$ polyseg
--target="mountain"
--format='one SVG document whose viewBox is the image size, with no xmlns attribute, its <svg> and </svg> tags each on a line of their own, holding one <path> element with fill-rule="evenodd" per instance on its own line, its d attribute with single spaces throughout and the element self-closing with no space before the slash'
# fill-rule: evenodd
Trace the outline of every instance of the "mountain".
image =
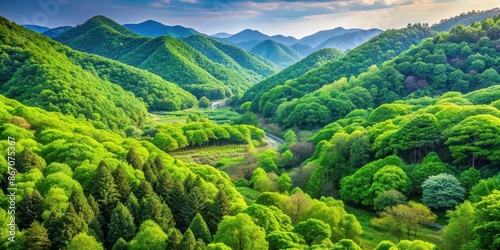
<svg viewBox="0 0 500 250">
<path fill-rule="evenodd" d="M 261 41 L 266 40 L 270 38 L 269 36 L 264 34 L 257 30 L 256 30 L 247 29 L 242 31 L 227 38 L 225 39 L 229 42 L 234 44 L 238 44 L 244 42 L 252 41 L 256 40 L 257 41 Z"/>
<path fill-rule="evenodd" d="M 304 37 L 297 42 L 304 45 L 307 45 L 313 48 L 317 47 L 318 45 L 327 40 L 333 37 L 357 31 L 359 31 L 362 29 L 345 29 L 341 27 L 339 27 L 329 30 L 324 30 L 320 31 L 308 36 Z"/>
<path fill-rule="evenodd" d="M 372 29 L 368 30 L 361 30 L 348 33 L 332 37 L 318 45 L 314 50 L 317 50 L 325 48 L 333 48 L 337 49 L 341 51 L 346 51 L 354 48 L 362 44 L 383 31 L 379 29 Z"/>
<path fill-rule="evenodd" d="M 285 45 L 290 46 L 298 42 L 298 39 L 294 38 L 296 37 L 288 36 L 279 35 L 275 35 L 270 37 L 270 39 L 274 41 Z"/>
<path fill-rule="evenodd" d="M 357 75 L 368 70 L 373 65 L 380 65 L 384 62 L 393 58 L 407 49 L 412 45 L 416 45 L 422 40 L 437 33 L 426 26 L 418 25 L 414 25 L 404 29 L 396 30 L 387 30 L 371 39 L 367 42 L 351 50 L 344 56 L 338 60 L 329 62 L 294 79 L 288 82 L 284 85 L 277 86 L 260 96 L 256 96 L 253 101 L 252 106 L 256 112 L 262 112 L 265 117 L 275 117 L 277 108 L 279 104 L 283 103 L 283 98 L 289 101 L 295 98 L 299 98 L 320 88 L 324 85 L 331 83 L 344 77 L 349 78 Z"/>
<path fill-rule="evenodd" d="M 57 28 L 50 29 L 42 33 L 42 34 L 47 36 L 51 38 L 54 38 L 69 30 L 73 28 L 74 27 L 68 26 L 61 26 L 59 27 L 55 27 Z"/>
<path fill-rule="evenodd" d="M 265 40 L 250 50 L 250 51 L 263 57 L 283 67 L 286 67 L 296 62 L 302 58 L 302 56 L 291 48 L 285 45 L 276 42 L 271 40 Z"/>
<path fill-rule="evenodd" d="M 153 20 L 149 20 L 138 24 L 128 24 L 122 25 L 125 27 L 134 32 L 143 36 L 152 37 L 158 37 L 164 35 L 179 38 L 187 37 L 192 35 L 199 34 L 199 32 L 191 28 L 187 28 L 179 25 L 173 26 L 168 26 Z"/>
<path fill-rule="evenodd" d="M 34 31 L 38 33 L 42 33 L 46 31 L 52 29 L 47 27 L 35 25 L 20 25 L 23 27 L 28 29 L 32 31 Z"/>
<path fill-rule="evenodd" d="M 113 129 L 143 123 L 147 117 L 145 102 L 150 110 L 175 110 L 191 107 L 197 103 L 195 97 L 171 83 L 158 76 L 106 58 L 76 51 L 60 44 L 43 35 L 33 32 L 11 23 L 6 19 L 0 17 L 0 30 L 3 35 L 0 39 L 3 45 L 4 59 L 0 61 L 0 92 L 7 97 L 15 99 L 29 105 L 41 107 L 51 111 L 55 111 L 94 121 L 96 125 Z M 135 97 L 141 98 L 144 102 L 140 101 Z M 23 44 L 22 48 L 17 44 Z"/>
<path fill-rule="evenodd" d="M 239 102 L 243 103 L 247 101 L 251 101 L 257 96 L 259 96 L 268 91 L 274 87 L 284 83 L 289 80 L 293 79 L 309 71 L 322 65 L 327 62 L 339 59 L 343 56 L 342 52 L 335 49 L 326 48 L 315 52 L 306 57 L 276 74 L 264 80 L 253 86 L 245 92 L 243 96 Z"/>
<path fill-rule="evenodd" d="M 226 32 L 222 32 L 215 34 L 211 35 L 211 37 L 216 38 L 228 38 L 232 36 L 234 34 L 224 33 Z"/>
<path fill-rule="evenodd" d="M 312 53 L 314 49 L 311 46 L 303 44 L 297 43 L 296 43 L 291 46 L 290 47 L 301 54 L 302 56 L 306 56 Z"/>
<path fill-rule="evenodd" d="M 443 31 L 449 31 L 455 26 L 459 24 L 466 26 L 470 25 L 474 22 L 480 22 L 487 18 L 490 18 L 500 14 L 500 8 L 494 8 L 494 9 L 483 11 L 477 11 L 473 10 L 466 13 L 462 13 L 454 17 L 442 20 L 437 24 L 432 25 L 432 29 L 440 32 Z"/>
<path fill-rule="evenodd" d="M 198 97 L 205 96 L 211 99 L 220 99 L 245 90 L 268 75 L 264 75 L 246 78 L 236 70 L 214 62 L 182 40 L 171 37 L 163 36 L 155 38 L 150 38 L 138 35 L 129 30 L 110 19 L 100 16 L 92 18 L 55 39 L 75 49 L 97 54 L 123 62 L 130 65 L 150 71 L 184 88 Z"/>
</svg>

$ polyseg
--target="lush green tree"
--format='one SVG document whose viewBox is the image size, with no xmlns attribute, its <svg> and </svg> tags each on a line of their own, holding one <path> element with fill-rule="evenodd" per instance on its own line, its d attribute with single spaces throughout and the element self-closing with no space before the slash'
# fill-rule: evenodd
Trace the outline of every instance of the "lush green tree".
<svg viewBox="0 0 500 250">
<path fill-rule="evenodd" d="M 133 250 L 138 249 L 136 250 L 143 249 L 165 249 L 166 246 L 167 236 L 155 222 L 151 220 L 145 220 L 141 225 L 138 232 L 129 244 L 129 249 Z"/>
<path fill-rule="evenodd" d="M 38 190 L 34 189 L 32 193 L 27 192 L 25 196 L 19 204 L 18 210 L 20 214 L 18 224 L 21 229 L 27 228 L 32 223 L 37 220 L 41 220 L 43 211 L 43 198 Z"/>
<path fill-rule="evenodd" d="M 206 250 L 230 250 L 232 249 L 223 243 L 219 242 L 217 243 L 212 243 L 208 245 L 207 244 Z"/>
<path fill-rule="evenodd" d="M 174 228 L 173 229 L 168 237 L 167 242 L 167 249 L 171 249 L 175 250 L 178 249 L 180 243 L 183 237 L 182 233 L 178 230 L 178 229 Z"/>
<path fill-rule="evenodd" d="M 299 191 L 289 196 L 288 196 L 284 202 L 283 208 L 283 212 L 288 215 L 291 219 L 292 223 L 295 224 L 299 222 L 299 220 L 305 213 L 309 208 L 311 200 L 308 196 L 301 191 Z"/>
<path fill-rule="evenodd" d="M 471 202 L 465 200 L 465 202 L 457 206 L 455 210 L 451 210 L 447 211 L 447 217 L 449 218 L 449 222 L 443 231 L 443 238 L 445 241 L 445 249 L 461 249 L 462 246 L 466 246 L 472 242 L 474 238 L 474 234 L 473 230 L 475 225 L 473 220 L 475 215 L 475 211 L 474 207 Z"/>
<path fill-rule="evenodd" d="M 454 176 L 447 174 L 440 174 L 438 175 L 429 177 L 422 185 L 423 194 L 422 195 L 422 200 L 424 204 L 428 206 L 436 209 L 441 208 L 450 208 L 455 206 L 459 204 L 459 202 L 463 200 L 465 193 L 465 189 L 461 186 L 459 181 Z"/>
<path fill-rule="evenodd" d="M 475 204 L 474 203 L 475 212 L 475 216 L 474 221 L 476 225 L 474 228 L 475 237 L 478 243 L 478 248 L 483 249 L 496 249 L 500 248 L 500 235 L 498 232 L 498 228 L 500 228 L 500 191 L 494 190 L 490 195 L 483 197 L 481 201 Z"/>
<path fill-rule="evenodd" d="M 343 239 L 336 243 L 335 242 L 333 249 L 338 250 L 362 250 L 362 248 L 358 246 L 355 242 L 349 239 Z"/>
<path fill-rule="evenodd" d="M 411 183 L 404 170 L 396 166 L 389 165 L 384 167 L 377 171 L 373 177 L 373 182 L 366 195 L 363 204 L 367 205 L 371 205 L 374 201 L 378 195 L 388 190 L 394 190 L 405 191 L 410 187 Z"/>
<path fill-rule="evenodd" d="M 301 235 L 291 232 L 279 231 L 276 231 L 269 233 L 266 235 L 266 239 L 269 243 L 269 249 L 271 250 L 288 249 L 305 249 L 305 241 Z"/>
<path fill-rule="evenodd" d="M 235 216 L 231 217 L 231 216 L 224 217 L 219 226 L 217 232 L 214 237 L 214 243 L 221 242 L 228 246 L 232 249 L 240 250 L 249 249 L 268 249 L 268 243 L 265 239 L 265 231 L 260 227 L 254 224 L 251 217 L 248 214 L 240 213 Z"/>
<path fill-rule="evenodd" d="M 192 231 L 188 228 L 184 234 L 180 242 L 179 247 L 180 249 L 193 250 L 195 249 L 196 244 L 196 240 L 194 236 Z"/>
<path fill-rule="evenodd" d="M 107 235 L 107 240 L 110 245 L 115 244 L 118 239 L 121 238 L 129 242 L 135 235 L 136 227 L 134 223 L 134 219 L 130 212 L 122 203 L 118 203 L 118 204 L 113 210 L 111 215 L 111 219 L 109 225 L 109 231 Z"/>
<path fill-rule="evenodd" d="M 331 236 L 331 231 L 329 225 L 320 220 L 314 219 L 310 219 L 301 222 L 294 226 L 293 232 L 297 233 L 303 236 L 305 240 L 308 245 L 312 245 L 321 243 L 325 239 L 329 239 Z"/>
<path fill-rule="evenodd" d="M 101 211 L 106 212 L 106 214 L 110 214 L 112 210 L 119 200 L 119 193 L 117 189 L 110 168 L 102 160 L 97 169 L 95 180 L 91 190 L 92 197 L 93 196 L 101 209 Z"/>
<path fill-rule="evenodd" d="M 500 190 L 500 181 L 499 176 L 495 177 L 489 178 L 485 180 L 480 180 L 471 190 L 469 199 L 473 202 L 478 202 L 480 201 L 482 197 L 492 194 L 493 189 L 494 190 Z"/>
<path fill-rule="evenodd" d="M 157 170 L 156 169 L 154 165 L 154 162 L 150 160 L 148 160 L 143 166 L 143 170 L 145 178 L 145 179 L 153 185 L 154 185 L 157 183 L 158 179 L 157 175 L 153 170 L 153 169 Z"/>
<path fill-rule="evenodd" d="M 77 235 L 67 244 L 66 249 L 71 250 L 91 250 L 93 249 L 102 250 L 104 249 L 101 243 L 97 242 L 95 238 L 90 236 L 83 232 Z"/>
<path fill-rule="evenodd" d="M 206 222 L 209 228 L 212 235 L 214 235 L 217 229 L 218 224 L 222 221 L 223 217 L 230 214 L 231 210 L 231 204 L 227 195 L 224 189 L 220 188 L 217 194 L 213 203 L 209 208 L 209 210 L 206 217 Z"/>
<path fill-rule="evenodd" d="M 419 240 L 410 241 L 408 240 L 401 240 L 395 247 L 398 249 L 402 249 L 400 250 L 407 249 L 416 249 L 429 250 L 433 250 L 437 249 L 437 246 L 431 243 Z"/>
<path fill-rule="evenodd" d="M 148 198 L 156 195 L 154 191 L 150 182 L 146 180 L 142 180 L 144 181 L 141 181 L 137 190 L 134 194 L 138 197 L 136 198 L 140 200 L 143 198 Z"/>
<path fill-rule="evenodd" d="M 481 176 L 480 171 L 474 168 L 469 168 L 460 174 L 459 180 L 462 185 L 467 191 L 469 190 L 481 180 Z"/>
<path fill-rule="evenodd" d="M 45 250 L 50 249 L 51 245 L 51 241 L 50 241 L 47 229 L 37 221 L 34 221 L 27 230 L 25 234 L 26 240 L 26 245 L 27 249 L 41 250 Z"/>
<path fill-rule="evenodd" d="M 67 242 L 72 241 L 73 238 L 79 234 L 83 232 L 83 233 L 87 231 L 88 227 L 83 218 L 76 212 L 72 203 L 70 203 L 67 210 L 65 214 L 62 218 L 62 223 L 63 227 L 62 232 L 62 238 L 64 242 Z"/>
<path fill-rule="evenodd" d="M 129 179 L 125 171 L 125 169 L 120 163 L 115 169 L 112 174 L 118 191 L 120 195 L 120 199 L 123 203 L 126 200 L 131 191 L 131 188 Z"/>
<path fill-rule="evenodd" d="M 389 241 L 385 240 L 383 241 L 378 244 L 376 249 L 374 250 L 390 250 L 392 246 L 393 247 L 395 246 L 394 243 L 393 243 Z"/>
<path fill-rule="evenodd" d="M 91 223 L 95 216 L 94 212 L 88 202 L 82 190 L 77 188 L 74 188 L 69 200 L 74 206 L 75 210 L 77 213 L 81 213 L 86 223 L 89 224 Z"/>
<path fill-rule="evenodd" d="M 45 161 L 39 156 L 33 152 L 28 148 L 26 148 L 21 152 L 17 158 L 16 165 L 16 169 L 21 173 L 26 173 L 30 171 L 31 169 L 36 168 L 40 170 L 41 171 L 43 171 L 43 167 L 45 166 Z"/>
<path fill-rule="evenodd" d="M 396 190 L 388 190 L 383 192 L 378 195 L 374 202 L 374 209 L 377 210 L 382 210 L 388 207 L 394 206 L 400 204 L 405 204 L 407 200 L 406 196 L 403 195 L 403 194 Z"/>
<path fill-rule="evenodd" d="M 270 172 L 277 171 L 277 166 L 275 162 L 275 161 L 277 158 L 277 153 L 273 150 L 269 149 L 259 154 L 258 158 L 261 166 L 266 172 Z"/>
<path fill-rule="evenodd" d="M 283 214 L 281 210 L 273 206 L 269 207 L 263 205 L 257 204 L 253 204 L 245 209 L 243 212 L 251 216 L 252 219 L 256 225 L 264 229 L 267 234 L 274 231 L 289 231 L 291 228 L 291 219 L 285 214 Z"/>
<path fill-rule="evenodd" d="M 124 239 L 120 237 L 113 246 L 112 249 L 113 250 L 128 250 L 129 246 L 129 245 Z"/>
<path fill-rule="evenodd" d="M 422 163 L 415 166 L 409 176 L 411 180 L 413 185 L 413 189 L 420 193 L 422 190 L 421 184 L 431 176 L 436 175 L 443 173 L 447 173 L 449 171 L 445 163 L 443 163 L 439 157 L 435 152 L 431 152 L 425 156 Z"/>
<path fill-rule="evenodd" d="M 278 189 L 280 192 L 284 192 L 290 189 L 292 185 L 292 181 L 288 174 L 287 173 L 283 173 L 278 179 L 276 183 L 277 183 Z"/>
<path fill-rule="evenodd" d="M 210 244 L 212 241 L 212 237 L 209 230 L 207 225 L 204 220 L 202 216 L 198 213 L 193 219 L 190 224 L 189 227 L 193 234 L 196 239 L 200 239 L 204 241 L 205 243 Z"/>
<path fill-rule="evenodd" d="M 210 101 L 207 97 L 204 96 L 200 97 L 200 98 L 198 102 L 198 106 L 201 108 L 207 108 L 211 106 L 211 102 Z"/>
<path fill-rule="evenodd" d="M 148 198 L 143 198 L 140 203 L 140 216 L 141 221 L 148 220 L 152 220 L 157 223 L 164 232 L 166 232 L 175 226 L 175 221 L 172 213 L 170 209 L 166 203 L 160 201 L 157 197 L 153 196 Z"/>
<path fill-rule="evenodd" d="M 142 162 L 139 156 L 133 147 L 131 147 L 128 152 L 127 155 L 127 162 L 135 169 L 143 170 L 142 169 Z"/>
<path fill-rule="evenodd" d="M 255 202 L 255 204 L 260 204 L 266 206 L 274 206 L 280 209 L 282 209 L 284 202 L 284 196 L 279 194 L 280 193 L 272 192 L 263 192 L 265 193 L 261 193 L 257 198 Z"/>
</svg>

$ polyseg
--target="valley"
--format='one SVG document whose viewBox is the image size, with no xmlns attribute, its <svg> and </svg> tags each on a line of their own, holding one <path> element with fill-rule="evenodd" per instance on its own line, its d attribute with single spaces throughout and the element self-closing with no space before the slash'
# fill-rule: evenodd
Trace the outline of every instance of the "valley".
<svg viewBox="0 0 500 250">
<path fill-rule="evenodd" d="M 430 26 L 427 22 L 405 24 L 385 30 L 335 27 L 298 38 L 281 34 L 269 35 L 254 29 L 207 35 L 195 29 L 179 25 L 168 25 L 149 19 L 143 22 L 122 24 L 104 15 L 94 16 L 79 24 L 52 28 L 34 25 L 20 25 L 0 15 L 0 225 L 0 249 L 85 249 L 260 250 L 297 249 L 374 250 L 500 249 L 500 11 L 496 8 L 485 11 L 469 11 Z M 10 234 L 7 227 L 10 221 L 16 222 Z M 17 209 L 13 220 L 9 205 Z M 7 195 L 16 190 L 13 200 Z"/>
</svg>

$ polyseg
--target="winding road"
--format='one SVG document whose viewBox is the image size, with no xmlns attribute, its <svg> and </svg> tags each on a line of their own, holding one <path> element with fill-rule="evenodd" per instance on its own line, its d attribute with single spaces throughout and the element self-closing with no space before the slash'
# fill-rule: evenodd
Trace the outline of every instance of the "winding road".
<svg viewBox="0 0 500 250">
<path fill-rule="evenodd" d="M 264 139 L 267 143 L 269 148 L 270 147 L 278 149 L 281 145 L 285 144 L 285 143 L 284 139 L 276 135 L 270 133 L 266 133 Z"/>
</svg>

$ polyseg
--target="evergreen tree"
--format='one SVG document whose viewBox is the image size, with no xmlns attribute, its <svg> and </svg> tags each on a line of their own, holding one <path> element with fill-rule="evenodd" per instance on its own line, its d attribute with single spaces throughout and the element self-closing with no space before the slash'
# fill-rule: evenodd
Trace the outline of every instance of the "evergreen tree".
<svg viewBox="0 0 500 250">
<path fill-rule="evenodd" d="M 224 190 L 220 188 L 214 201 L 214 202 L 208 209 L 206 222 L 209 228 L 212 235 L 215 234 L 216 230 L 217 230 L 217 226 L 222 220 L 223 216 L 228 215 L 230 214 L 231 204 L 228 197 Z"/>
<path fill-rule="evenodd" d="M 205 189 L 196 186 L 191 190 L 191 194 L 193 194 L 195 200 L 194 203 L 195 212 L 197 213 L 201 213 L 204 208 L 204 204 L 205 204 L 207 198 L 206 194 Z"/>
<path fill-rule="evenodd" d="M 155 161 L 154 159 L 154 164 L 156 171 L 157 176 L 162 170 L 164 170 L 166 168 L 162 159 L 160 156 L 156 156 Z"/>
<path fill-rule="evenodd" d="M 180 217 L 176 223 L 177 227 L 182 231 L 184 231 L 188 228 L 190 223 L 195 216 L 196 214 L 196 197 L 194 193 L 190 193 L 185 196 L 184 203 L 184 208 L 181 210 Z M 176 218 L 178 217 L 173 217 Z"/>
<path fill-rule="evenodd" d="M 208 244 L 212 242 L 212 238 L 209 229 L 202 216 L 198 213 L 193 219 L 190 224 L 189 227 L 193 233 L 196 239 L 200 239 L 204 241 L 204 242 Z"/>
<path fill-rule="evenodd" d="M 90 224 L 88 225 L 89 231 L 89 235 L 93 236 L 95 238 L 100 242 L 104 242 L 105 240 L 104 233 L 102 229 L 102 224 L 106 223 L 105 222 L 104 219 L 102 215 L 98 215 L 98 216 L 94 218 Z"/>
<path fill-rule="evenodd" d="M 167 249 L 171 250 L 175 250 L 180 249 L 179 246 L 180 243 L 183 237 L 182 233 L 177 229 L 175 227 L 170 234 L 167 240 Z"/>
<path fill-rule="evenodd" d="M 16 161 L 16 168 L 19 173 L 24 173 L 29 172 L 32 168 L 37 168 L 41 171 L 43 171 L 43 165 L 44 163 L 42 158 L 36 154 L 32 152 L 29 148 L 25 148 L 19 155 Z"/>
<path fill-rule="evenodd" d="M 193 175 L 191 174 L 189 174 L 187 178 L 185 180 L 183 184 L 184 184 L 184 188 L 186 193 L 187 193 L 191 192 L 192 188 L 194 188 L 195 183 L 195 179 Z"/>
<path fill-rule="evenodd" d="M 143 169 L 144 175 L 146 180 L 152 184 L 154 185 L 157 183 L 158 179 L 157 175 L 154 172 L 152 168 L 154 168 L 154 166 L 152 167 L 151 165 L 155 164 L 150 160 L 149 160 L 144 164 Z"/>
<path fill-rule="evenodd" d="M 141 207 L 135 195 L 131 192 L 128 197 L 124 205 L 126 206 L 134 218 L 136 220 L 134 220 L 136 225 L 140 225 L 142 221 L 141 220 Z"/>
<path fill-rule="evenodd" d="M 37 221 L 34 221 L 27 230 L 25 234 L 26 243 L 26 247 L 27 249 L 38 250 L 43 250 L 50 249 L 51 245 L 51 241 L 50 241 L 47 229 Z"/>
<path fill-rule="evenodd" d="M 134 237 L 136 231 L 136 227 L 134 223 L 134 219 L 129 210 L 122 203 L 118 203 L 118 204 L 112 213 L 110 222 L 109 227 L 109 232 L 107 236 L 107 240 L 110 245 L 115 243 L 119 238 L 123 238 L 124 240 L 129 241 Z"/>
<path fill-rule="evenodd" d="M 137 197 L 140 201 L 143 198 L 147 198 L 151 197 L 155 194 L 151 185 L 147 180 L 144 180 L 143 182 L 142 180 L 136 192 Z"/>
<path fill-rule="evenodd" d="M 199 239 L 197 239 L 196 241 L 195 248 L 193 249 L 198 250 L 205 250 L 206 246 L 205 242 L 203 240 Z"/>
<path fill-rule="evenodd" d="M 136 150 L 132 147 L 131 147 L 128 152 L 127 157 L 127 162 L 135 169 L 142 170 L 142 163 L 139 157 L 135 151 Z"/>
<path fill-rule="evenodd" d="M 112 249 L 113 250 L 128 250 L 129 246 L 127 242 L 122 238 L 120 237 L 113 246 Z"/>
<path fill-rule="evenodd" d="M 196 245 L 196 240 L 191 230 L 189 229 L 185 232 L 179 245 L 179 249 L 186 250 L 194 250 Z"/>
<path fill-rule="evenodd" d="M 39 192 L 35 188 L 32 193 L 27 192 L 25 196 L 19 204 L 18 209 L 20 216 L 18 216 L 19 222 L 19 228 L 21 229 L 28 228 L 33 221 L 37 220 L 41 220 L 41 216 L 43 212 L 43 198 Z"/>
<path fill-rule="evenodd" d="M 125 169 L 120 163 L 113 172 L 113 177 L 118 191 L 120 195 L 120 201 L 123 202 L 126 200 L 131 190 L 129 179 L 125 171 Z"/>
<path fill-rule="evenodd" d="M 104 161 L 101 161 L 97 169 L 95 179 L 91 191 L 92 196 L 93 196 L 104 214 L 105 218 L 109 218 L 109 216 L 112 210 L 116 205 L 119 199 L 119 194 L 110 169 Z"/>
<path fill-rule="evenodd" d="M 52 210 L 50 215 L 45 221 L 44 225 L 47 230 L 49 238 L 52 242 L 52 247 L 56 249 L 60 249 L 60 248 L 64 247 L 63 232 L 63 221 L 60 214 L 54 210 Z"/>
<path fill-rule="evenodd" d="M 62 235 L 63 242 L 67 243 L 71 241 L 75 236 L 82 232 L 86 232 L 88 228 L 87 225 L 82 217 L 82 214 L 80 214 L 76 212 L 72 203 L 69 203 L 69 205 L 64 216 L 62 218 L 62 222 L 63 226 Z"/>
<path fill-rule="evenodd" d="M 100 213 L 99 205 L 98 204 L 92 194 L 91 193 L 88 197 L 87 195 L 87 201 L 90 207 L 94 214 L 94 216 L 98 216 Z"/>
<path fill-rule="evenodd" d="M 141 222 L 150 219 L 156 222 L 164 232 L 166 232 L 175 226 L 175 221 L 170 209 L 166 203 L 161 203 L 157 197 L 151 197 L 149 198 L 143 198 L 140 203 L 141 203 L 141 216 L 142 214 Z"/>
<path fill-rule="evenodd" d="M 74 206 L 76 212 L 82 214 L 84 219 L 87 224 L 90 224 L 94 218 L 94 213 L 91 207 L 88 203 L 87 199 L 86 199 L 82 190 L 75 188 L 74 188 L 71 195 L 69 200 Z"/>
<path fill-rule="evenodd" d="M 167 203 L 170 208 L 176 222 L 177 227 L 178 226 L 182 224 L 182 212 L 185 207 L 184 201 L 185 199 L 185 193 L 183 183 L 179 180 L 175 180 L 174 183 L 173 188 L 168 197 Z"/>
<path fill-rule="evenodd" d="M 173 181 L 169 171 L 168 170 L 164 170 L 160 175 L 155 191 L 163 200 L 167 201 L 170 193 L 172 191 L 173 187 Z"/>
</svg>

